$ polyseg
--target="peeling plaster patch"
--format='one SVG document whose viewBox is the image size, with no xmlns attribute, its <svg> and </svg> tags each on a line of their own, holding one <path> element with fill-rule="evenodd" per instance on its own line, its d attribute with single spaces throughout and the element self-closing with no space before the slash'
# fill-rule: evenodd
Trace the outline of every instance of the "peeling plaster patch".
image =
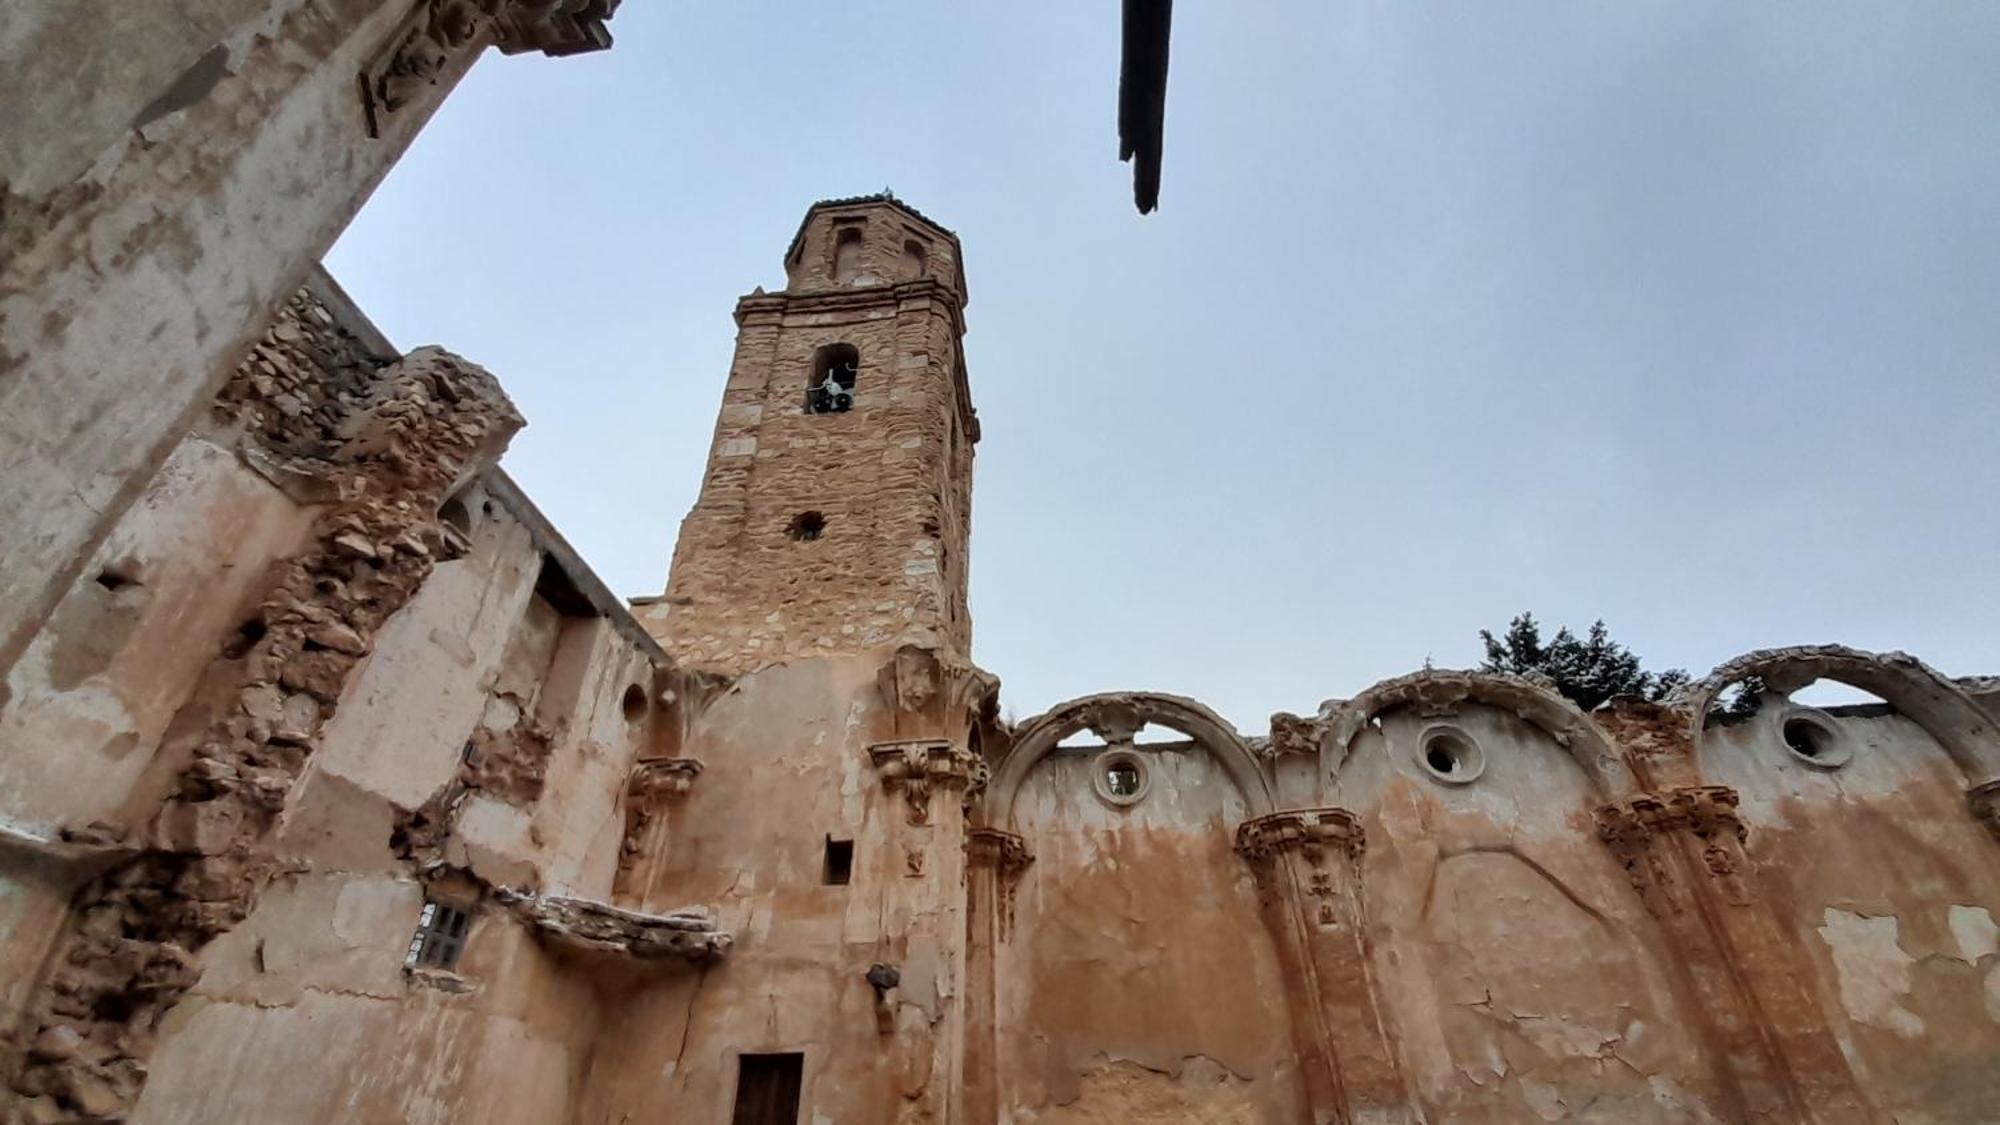
<svg viewBox="0 0 2000 1125">
<path fill-rule="evenodd" d="M 1895 916 L 1870 917 L 1829 907 L 1824 911 L 1825 923 L 1818 930 L 1832 952 L 1839 978 L 1841 1001 L 1851 1018 L 1911 1038 L 1922 1036 L 1926 1027 L 1917 1016 L 1900 1005 L 1899 1000 L 1910 991 L 1915 959 L 1900 947 L 1898 940 L 1899 922 Z"/>
<path fill-rule="evenodd" d="M 1958 946 L 1961 959 L 1975 965 L 1982 956 L 2000 953 L 2000 927 L 1996 925 L 1989 911 L 1982 907 L 1952 905 L 1949 909 L 1949 926 Z"/>
<path fill-rule="evenodd" d="M 1545 1121 L 1561 1121 L 1569 1115 L 1559 1092 L 1554 1087 L 1530 1080 L 1523 1080 L 1520 1085 L 1523 1096 L 1532 1110 Z"/>
<path fill-rule="evenodd" d="M 1985 979 L 1985 1004 L 1989 1016 L 1995 1023 L 2000 1023 L 2000 964 L 1996 964 L 1993 968 L 1989 969 Z"/>
</svg>

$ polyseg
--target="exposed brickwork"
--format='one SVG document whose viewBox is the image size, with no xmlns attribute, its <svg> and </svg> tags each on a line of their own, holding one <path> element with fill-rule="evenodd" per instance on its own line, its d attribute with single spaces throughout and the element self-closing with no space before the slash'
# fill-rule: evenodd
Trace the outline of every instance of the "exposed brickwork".
<svg viewBox="0 0 2000 1125">
<path fill-rule="evenodd" d="M 963 290 L 956 271 L 956 240 L 891 201 L 873 200 L 814 209 L 788 263 L 792 285 L 783 293 L 746 296 L 738 306 L 739 337 L 700 498 L 682 526 L 667 597 L 641 612 L 677 656 L 691 666 L 744 670 L 787 659 L 911 644 L 963 654 L 970 648 L 970 624 L 965 602 L 972 448 L 978 432 L 967 398 L 961 349 Z M 810 413 L 806 405 L 817 350 L 830 344 L 850 344 L 861 354 L 853 408 L 843 413 Z M 816 539 L 798 539 L 794 522 L 808 512 L 825 521 Z"/>
</svg>

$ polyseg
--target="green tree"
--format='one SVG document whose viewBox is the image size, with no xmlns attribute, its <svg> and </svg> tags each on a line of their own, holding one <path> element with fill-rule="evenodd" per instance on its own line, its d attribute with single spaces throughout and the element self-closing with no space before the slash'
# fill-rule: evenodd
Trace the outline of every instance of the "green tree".
<svg viewBox="0 0 2000 1125">
<path fill-rule="evenodd" d="M 1594 623 L 1582 639 L 1565 627 L 1544 643 L 1539 624 L 1529 612 L 1514 617 L 1501 638 L 1486 630 L 1479 631 L 1486 655 L 1482 671 L 1546 678 L 1563 695 L 1588 712 L 1614 697 L 1629 696 L 1660 701 L 1691 679 L 1681 668 L 1655 674 L 1644 670 L 1637 655 L 1611 639 L 1602 619 Z"/>
</svg>

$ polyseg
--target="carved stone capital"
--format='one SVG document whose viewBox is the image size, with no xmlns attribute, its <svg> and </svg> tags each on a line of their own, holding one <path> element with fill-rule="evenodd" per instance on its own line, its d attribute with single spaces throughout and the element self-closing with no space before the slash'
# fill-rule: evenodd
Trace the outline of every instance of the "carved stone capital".
<svg viewBox="0 0 2000 1125">
<path fill-rule="evenodd" d="M 1358 859 L 1365 847 L 1365 832 L 1358 818 L 1349 810 L 1332 807 L 1280 811 L 1246 820 L 1237 829 L 1235 849 L 1252 863 L 1265 863 L 1287 850 L 1298 849 L 1315 861 L 1319 852 L 1329 848 L 1337 849 L 1351 859 Z"/>
<path fill-rule="evenodd" d="M 996 893 L 994 906 L 997 915 L 998 937 L 1003 941 L 1010 935 L 1014 924 L 1017 889 L 1021 874 L 1034 858 L 1024 838 L 1012 832 L 990 827 L 973 827 L 968 829 L 965 845 L 968 865 L 974 868 L 990 868 L 995 872 Z"/>
<path fill-rule="evenodd" d="M 1975 818 L 1984 824 L 1996 837 L 2000 839 L 2000 779 L 1971 788 L 1967 794 L 1969 808 Z"/>
<path fill-rule="evenodd" d="M 1732 787 L 1711 785 L 1683 787 L 1659 793 L 1641 793 L 1600 806 L 1593 814 L 1599 836 L 1610 844 L 1638 843 L 1662 832 L 1686 829 L 1705 841 L 1718 836 L 1733 837 L 1739 845 L 1747 840 L 1747 829 L 1738 814 L 1739 795 Z"/>
<path fill-rule="evenodd" d="M 1751 893 L 1744 879 L 1746 828 L 1737 812 L 1739 794 L 1728 786 L 1689 786 L 1658 793 L 1640 793 L 1599 807 L 1594 815 L 1597 831 L 1625 868 L 1634 887 L 1656 913 L 1670 908 L 1654 900 L 1659 894 L 1673 895 L 1677 880 L 1671 850 L 1655 849 L 1654 843 L 1673 834 L 1686 833 L 1699 848 L 1702 867 L 1719 882 L 1727 902 L 1733 905 L 1748 905 Z"/>
<path fill-rule="evenodd" d="M 976 867 L 992 867 L 1005 876 L 1017 873 L 1033 861 L 1033 853 L 1022 836 L 1005 830 L 988 827 L 975 827 L 968 829 L 965 847 L 969 865 Z"/>
<path fill-rule="evenodd" d="M 873 744 L 868 749 L 870 759 L 888 787 L 901 789 L 908 805 L 910 824 L 927 825 L 930 820 L 930 796 L 935 787 L 960 787 L 969 791 L 983 785 L 986 775 L 985 763 L 969 752 L 942 740 L 905 740 Z"/>
</svg>

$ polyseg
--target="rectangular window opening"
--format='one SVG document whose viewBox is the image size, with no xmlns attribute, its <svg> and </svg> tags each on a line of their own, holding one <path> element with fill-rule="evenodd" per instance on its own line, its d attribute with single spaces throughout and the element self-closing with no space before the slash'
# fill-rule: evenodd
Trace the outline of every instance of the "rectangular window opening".
<svg viewBox="0 0 2000 1125">
<path fill-rule="evenodd" d="M 471 916 L 469 911 L 437 900 L 427 900 L 423 905 L 418 926 L 411 940 L 405 963 L 407 967 L 425 967 L 449 970 L 455 967 L 462 953 L 469 930 Z"/>
<path fill-rule="evenodd" d="M 829 835 L 826 839 L 823 872 L 823 885 L 848 885 L 851 881 L 853 861 L 853 842 L 849 840 L 836 840 Z"/>
<path fill-rule="evenodd" d="M 739 1055 L 739 1074 L 732 1125 L 797 1125 L 802 1084 L 803 1053 L 746 1054 Z"/>
</svg>

